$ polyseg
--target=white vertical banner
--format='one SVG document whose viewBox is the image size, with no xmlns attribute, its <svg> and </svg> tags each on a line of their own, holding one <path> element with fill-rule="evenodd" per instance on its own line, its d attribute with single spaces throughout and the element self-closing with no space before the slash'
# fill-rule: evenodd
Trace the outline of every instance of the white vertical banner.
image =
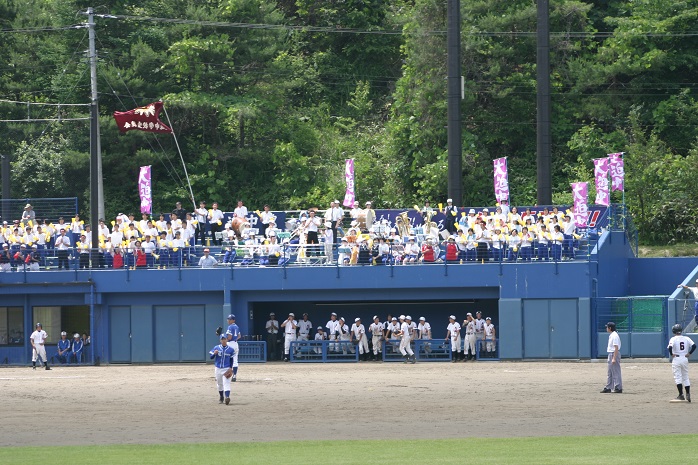
<svg viewBox="0 0 698 465">
<path fill-rule="evenodd" d="M 345 159 L 345 171 L 346 191 L 345 196 L 343 201 L 343 205 L 348 207 L 354 205 L 355 197 L 355 187 L 354 164 L 354 159 Z"/>
<path fill-rule="evenodd" d="M 141 213 L 152 214 L 152 195 L 151 172 L 151 165 L 140 167 L 140 171 L 138 179 L 138 186 L 141 203 Z"/>
</svg>

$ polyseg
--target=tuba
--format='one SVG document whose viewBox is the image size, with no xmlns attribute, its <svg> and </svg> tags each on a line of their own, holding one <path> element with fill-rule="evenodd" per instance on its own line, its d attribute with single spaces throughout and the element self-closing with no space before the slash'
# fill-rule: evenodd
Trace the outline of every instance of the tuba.
<svg viewBox="0 0 698 465">
<path fill-rule="evenodd" d="M 406 237 L 410 236 L 410 226 L 411 228 L 410 222 L 407 211 L 400 213 L 397 217 L 395 221 L 396 229 L 398 230 L 398 234 L 402 237 Z"/>
<path fill-rule="evenodd" d="M 432 228 L 436 228 L 438 227 L 436 223 L 431 221 L 431 220 L 434 215 L 434 211 L 430 209 L 426 212 L 425 221 L 424 226 L 425 224 L 425 234 L 430 235 L 432 232 Z"/>
</svg>

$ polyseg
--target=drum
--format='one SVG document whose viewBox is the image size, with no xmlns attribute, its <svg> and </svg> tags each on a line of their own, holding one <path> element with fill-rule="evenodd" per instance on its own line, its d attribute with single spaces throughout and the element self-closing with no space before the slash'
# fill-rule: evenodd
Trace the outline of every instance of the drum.
<svg viewBox="0 0 698 465">
<path fill-rule="evenodd" d="M 250 228 L 250 224 L 245 218 L 235 217 L 231 220 L 231 228 L 236 234 L 240 239 L 242 236 L 242 234 L 245 229 Z"/>
</svg>

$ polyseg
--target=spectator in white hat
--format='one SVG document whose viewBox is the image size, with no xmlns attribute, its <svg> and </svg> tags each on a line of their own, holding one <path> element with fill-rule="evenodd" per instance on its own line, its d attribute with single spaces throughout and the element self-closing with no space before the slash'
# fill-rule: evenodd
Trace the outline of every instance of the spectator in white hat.
<svg viewBox="0 0 698 465">
<path fill-rule="evenodd" d="M 451 234 L 456 234 L 456 223 L 458 211 L 457 207 L 453 205 L 453 201 L 450 197 L 447 201 L 447 205 L 442 210 L 446 218 L 444 224 L 445 229 Z"/>
</svg>

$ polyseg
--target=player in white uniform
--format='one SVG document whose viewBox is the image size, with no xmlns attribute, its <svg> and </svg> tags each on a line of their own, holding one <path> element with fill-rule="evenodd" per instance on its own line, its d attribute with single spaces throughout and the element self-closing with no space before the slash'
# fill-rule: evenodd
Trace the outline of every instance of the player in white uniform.
<svg viewBox="0 0 698 465">
<path fill-rule="evenodd" d="M 339 334 L 339 323 L 337 320 L 337 314 L 332 312 L 330 319 L 326 324 L 327 332 L 327 336 L 330 341 L 337 341 Z M 338 344 L 329 344 L 328 348 L 330 352 L 338 352 Z"/>
<path fill-rule="evenodd" d="M 327 337 L 322 327 L 323 326 L 318 326 L 316 332 L 314 339 L 316 341 L 322 341 L 327 340 Z M 321 354 L 322 352 L 322 348 L 320 347 L 316 347 L 315 349 L 315 353 L 317 354 Z"/>
<path fill-rule="evenodd" d="M 453 362 L 457 362 L 462 357 L 461 350 L 461 338 L 460 334 L 461 326 L 456 322 L 456 318 L 453 314 L 449 318 L 449 324 L 447 327 L 447 334 L 445 339 L 447 342 L 450 338 L 451 344 L 451 348 L 452 352 Z"/>
<path fill-rule="evenodd" d="M 383 333 L 384 327 L 377 315 L 373 317 L 373 323 L 369 326 L 369 330 L 372 334 L 373 360 L 376 361 L 380 359 L 378 354 L 382 352 L 382 347 Z"/>
<path fill-rule="evenodd" d="M 234 353 L 232 361 L 232 367 L 233 373 L 231 381 L 235 382 L 238 369 L 238 356 L 239 346 L 237 341 L 240 337 L 240 331 L 238 326 L 235 322 L 236 318 L 234 314 L 230 314 L 227 318 L 229 326 L 228 326 L 226 334 L 228 343 L 229 346 L 233 349 Z"/>
<path fill-rule="evenodd" d="M 496 351 L 496 331 L 494 326 L 491 321 L 490 317 L 485 318 L 485 324 L 484 328 L 485 336 L 487 357 L 492 357 Z"/>
<path fill-rule="evenodd" d="M 426 321 L 425 317 L 420 317 L 418 327 L 417 325 L 418 338 L 424 340 L 432 340 L 431 328 L 430 324 Z M 431 343 L 424 343 L 423 345 L 424 349 L 427 354 L 431 353 Z"/>
<path fill-rule="evenodd" d="M 350 327 L 344 322 L 346 321 L 344 317 L 340 317 L 338 321 L 339 340 L 344 342 L 340 344 L 342 352 L 345 356 L 349 352 L 353 354 L 354 350 L 353 346 L 351 343 L 351 336 Z"/>
<path fill-rule="evenodd" d="M 406 317 L 402 314 L 399 318 L 401 322 L 399 331 L 398 335 L 401 337 L 399 349 L 401 353 L 405 359 L 404 363 L 416 363 L 416 358 L 413 351 L 410 346 L 411 336 L 411 328 L 409 322 L 405 321 Z"/>
<path fill-rule="evenodd" d="M 483 352 L 485 348 L 483 343 L 485 338 L 484 328 L 485 324 L 485 320 L 482 319 L 482 314 L 480 311 L 476 311 L 475 328 L 476 342 L 479 346 L 479 351 Z"/>
<path fill-rule="evenodd" d="M 310 336 L 311 331 L 313 326 L 311 321 L 308 318 L 308 314 L 304 312 L 303 316 L 303 320 L 299 321 L 298 325 L 299 329 L 298 334 L 298 341 L 308 341 Z"/>
<path fill-rule="evenodd" d="M 672 326 L 672 331 L 674 335 L 669 341 L 668 348 L 672 364 L 672 369 L 674 378 L 679 394 L 676 400 L 681 401 L 685 400 L 691 403 L 690 388 L 690 382 L 688 374 L 688 357 L 696 350 L 696 344 L 690 338 L 682 335 L 683 327 L 679 324 Z M 686 393 L 684 398 L 683 389 L 685 388 Z"/>
<path fill-rule="evenodd" d="M 364 325 L 361 322 L 361 318 L 355 318 L 355 322 L 351 328 L 351 334 L 355 342 L 358 346 L 359 353 L 360 355 L 359 360 L 366 360 L 369 355 L 368 346 L 368 342 L 366 333 Z"/>
<path fill-rule="evenodd" d="M 467 313 L 466 320 L 464 321 L 465 333 L 464 356 L 467 354 L 467 357 L 465 357 L 468 361 L 476 359 L 476 346 L 475 325 L 475 321 L 473 318 L 472 313 Z"/>
<path fill-rule="evenodd" d="M 289 313 L 288 319 L 281 323 L 281 327 L 284 328 L 285 335 L 284 344 L 284 361 L 288 362 L 290 359 L 289 351 L 290 353 L 291 342 L 296 341 L 296 333 L 298 326 L 297 322 L 293 313 Z"/>
<path fill-rule="evenodd" d="M 36 324 L 36 329 L 30 336 L 30 341 L 33 348 L 32 359 L 33 368 L 35 371 L 37 358 L 39 358 L 39 363 L 44 362 L 46 370 L 51 370 L 48 364 L 45 347 L 45 342 L 47 338 L 47 333 L 42 328 L 41 322 Z"/>
<path fill-rule="evenodd" d="M 219 404 L 224 402 L 227 406 L 230 402 L 231 379 L 224 374 L 231 369 L 231 360 L 234 355 L 237 355 L 231 346 L 228 345 L 228 340 L 226 334 L 221 334 L 220 339 L 220 344 L 214 347 L 209 353 L 211 359 L 215 359 L 215 364 L 214 376 L 215 376 L 219 393 Z"/>
</svg>

